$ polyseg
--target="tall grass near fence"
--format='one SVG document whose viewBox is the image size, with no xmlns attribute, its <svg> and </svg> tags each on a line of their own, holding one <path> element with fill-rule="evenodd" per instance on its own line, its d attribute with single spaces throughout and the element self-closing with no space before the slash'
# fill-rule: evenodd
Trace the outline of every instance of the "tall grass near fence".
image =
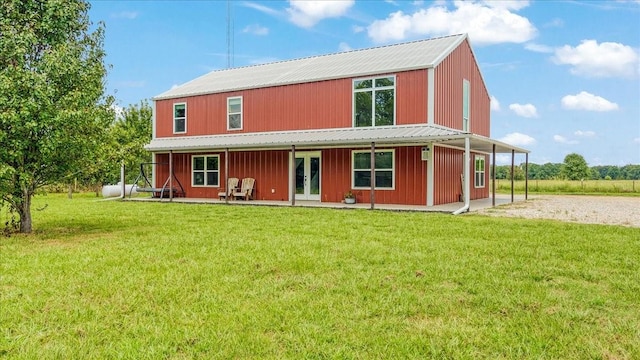
<svg viewBox="0 0 640 360">
<path fill-rule="evenodd" d="M 638 275 L 640 229 L 598 225 L 571 224 L 554 221 L 495 218 L 481 216 L 301 208 L 106 201 L 79 195 L 70 200 L 63 194 L 34 198 L 34 235 L 0 238 L 0 358 L 7 359 L 548 359 L 640 359 L 640 285 Z"/>
<path fill-rule="evenodd" d="M 530 193 L 569 194 L 598 194 L 625 195 L 636 196 L 640 195 L 640 180 L 585 180 L 581 181 L 559 180 L 528 180 L 528 188 Z M 511 192 L 511 180 L 496 180 L 496 192 L 503 193 Z M 514 191 L 518 193 L 524 193 L 525 189 L 525 180 L 514 181 Z"/>
</svg>

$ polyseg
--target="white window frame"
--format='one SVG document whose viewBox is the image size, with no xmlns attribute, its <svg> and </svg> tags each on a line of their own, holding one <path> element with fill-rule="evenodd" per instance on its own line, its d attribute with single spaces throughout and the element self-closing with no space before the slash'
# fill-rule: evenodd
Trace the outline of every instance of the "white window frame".
<svg viewBox="0 0 640 360">
<path fill-rule="evenodd" d="M 241 96 L 234 96 L 232 97 L 228 97 L 227 100 L 227 130 L 231 131 L 242 130 L 243 128 L 243 97 Z M 230 125 L 230 116 L 233 115 L 237 115 L 239 114 L 240 116 L 240 126 L 237 128 L 231 128 Z M 240 101 L 240 111 L 238 112 L 231 112 L 230 109 L 230 102 L 231 100 L 235 100 L 237 99 L 241 100 Z"/>
<path fill-rule="evenodd" d="M 466 132 L 470 131 L 470 126 L 471 96 L 470 82 L 466 79 L 463 79 L 463 91 L 462 108 L 463 106 L 462 113 L 462 130 Z"/>
<path fill-rule="evenodd" d="M 179 103 L 173 103 L 173 121 L 172 126 L 173 134 L 183 134 L 187 132 L 187 106 L 186 102 L 181 102 Z M 178 105 L 184 105 L 184 131 L 176 131 L 176 120 L 181 119 L 183 118 L 176 117 L 176 106 L 180 106 Z"/>
<path fill-rule="evenodd" d="M 382 149 L 378 150 L 374 150 L 376 154 L 380 153 L 384 153 L 391 152 L 392 160 L 392 169 L 384 168 L 376 168 L 374 172 L 383 171 L 391 171 L 392 175 L 392 183 L 391 187 L 375 187 L 375 190 L 395 190 L 396 170 L 395 171 L 396 162 L 395 153 L 395 149 Z M 370 166 L 366 169 L 355 169 L 355 155 L 361 153 L 367 153 L 370 157 L 371 151 L 369 150 L 353 150 L 351 158 L 351 188 L 358 190 L 371 190 L 371 185 L 364 187 L 360 186 L 356 187 L 355 182 L 355 171 L 371 171 Z M 375 177 L 371 180 L 375 182 Z"/>
<path fill-rule="evenodd" d="M 485 188 L 486 162 L 486 156 L 482 155 L 475 155 L 474 162 L 474 184 L 475 188 Z M 478 168 L 478 163 L 480 160 L 482 164 L 481 169 Z"/>
<path fill-rule="evenodd" d="M 207 187 L 220 188 L 220 155 L 192 155 L 191 162 L 191 183 L 192 187 Z M 217 181 L 218 185 L 207 185 L 207 174 L 213 172 L 217 173 Z M 213 157 L 218 159 L 217 164 L 218 162 L 218 169 L 215 170 L 211 169 L 207 169 L 207 159 Z M 194 174 L 196 171 L 200 172 L 204 172 L 204 185 L 195 185 L 195 178 Z M 195 162 L 195 158 L 204 158 L 204 170 L 194 170 Z"/>
<path fill-rule="evenodd" d="M 367 127 L 386 126 L 394 126 L 396 123 L 396 112 L 397 108 L 396 97 L 396 90 L 397 78 L 395 74 L 391 74 L 387 75 L 383 75 L 371 77 L 352 79 L 352 127 L 356 127 L 356 93 L 361 92 L 365 92 L 372 91 L 372 97 L 371 112 L 372 114 L 371 125 Z M 375 94 L 376 90 L 388 90 L 393 89 L 393 123 L 390 125 L 375 125 Z M 386 78 L 393 78 L 393 86 L 375 87 L 375 79 L 383 79 Z M 372 80 L 372 87 L 364 89 L 355 89 L 355 83 L 361 81 L 365 81 L 368 80 Z"/>
</svg>

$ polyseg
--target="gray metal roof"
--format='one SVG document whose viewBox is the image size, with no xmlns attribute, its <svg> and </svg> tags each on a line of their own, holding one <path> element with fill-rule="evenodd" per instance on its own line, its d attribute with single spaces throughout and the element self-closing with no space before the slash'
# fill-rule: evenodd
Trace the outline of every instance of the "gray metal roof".
<svg viewBox="0 0 640 360">
<path fill-rule="evenodd" d="M 355 77 L 435 67 L 452 51 L 467 38 L 467 34 L 461 34 L 437 38 L 359 50 L 338 53 L 259 65 L 221 70 L 211 72 L 161 94 L 153 99 L 158 100 L 239 90 L 292 84 L 351 77 Z"/>
<path fill-rule="evenodd" d="M 432 142 L 441 143 L 453 147 L 464 148 L 464 138 L 470 138 L 472 150 L 490 153 L 495 143 L 497 152 L 509 152 L 528 153 L 528 151 L 484 137 L 435 125 L 423 124 L 403 125 L 384 127 L 338 128 L 328 129 L 284 131 L 274 132 L 244 133 L 217 135 L 156 138 L 144 147 L 149 151 L 156 152 L 166 152 L 171 151 L 180 152 L 217 151 L 226 149 L 235 150 L 270 149 L 290 149 L 292 144 L 298 149 L 312 148 L 349 147 L 370 146 L 372 141 L 379 145 L 422 145 Z"/>
</svg>

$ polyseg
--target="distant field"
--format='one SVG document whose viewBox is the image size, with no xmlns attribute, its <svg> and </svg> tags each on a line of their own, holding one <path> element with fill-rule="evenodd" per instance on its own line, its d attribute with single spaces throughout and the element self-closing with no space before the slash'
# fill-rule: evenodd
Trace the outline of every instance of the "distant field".
<svg viewBox="0 0 640 360">
<path fill-rule="evenodd" d="M 640 359 L 640 284 L 638 276 L 640 228 L 465 215 L 230 205 L 99 201 L 92 195 L 75 195 L 71 201 L 63 194 L 36 197 L 33 208 L 35 235 L 0 237 L 0 359 L 520 359 Z"/>
<path fill-rule="evenodd" d="M 580 181 L 558 180 L 529 180 L 528 184 L 530 193 L 569 194 L 605 194 L 628 195 L 635 196 L 640 194 L 640 180 L 588 180 Z M 496 180 L 496 192 L 503 193 L 511 192 L 511 185 L 510 180 Z M 518 193 L 524 193 L 525 189 L 525 180 L 514 181 L 514 191 Z"/>
</svg>

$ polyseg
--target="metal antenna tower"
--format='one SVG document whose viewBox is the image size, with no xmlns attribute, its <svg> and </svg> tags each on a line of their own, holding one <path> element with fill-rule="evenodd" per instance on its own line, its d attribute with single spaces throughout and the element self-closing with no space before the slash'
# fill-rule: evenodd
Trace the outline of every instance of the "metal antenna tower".
<svg viewBox="0 0 640 360">
<path fill-rule="evenodd" d="M 234 35 L 233 26 L 233 18 L 231 0 L 227 0 L 227 68 L 233 67 L 234 39 L 233 40 Z"/>
</svg>

